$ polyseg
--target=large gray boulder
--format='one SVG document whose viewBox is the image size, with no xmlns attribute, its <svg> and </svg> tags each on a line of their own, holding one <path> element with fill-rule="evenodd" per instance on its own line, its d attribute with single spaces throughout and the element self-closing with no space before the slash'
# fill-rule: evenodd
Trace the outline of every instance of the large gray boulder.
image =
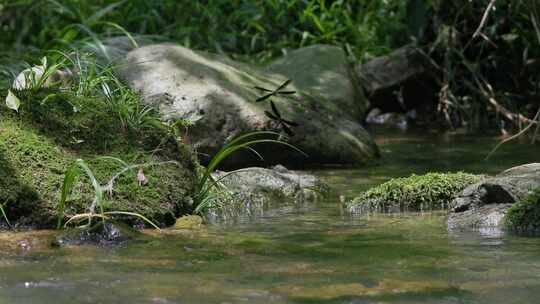
<svg viewBox="0 0 540 304">
<path fill-rule="evenodd" d="M 323 198 L 329 191 L 329 187 L 315 176 L 289 170 L 279 164 L 270 169 L 254 167 L 238 170 L 233 173 L 219 172 L 214 173 L 213 177 L 221 182 L 231 193 L 231 197 L 226 199 L 222 205 L 212 206 L 207 214 L 207 218 L 211 221 L 229 222 L 251 220 L 278 213 L 313 207 L 315 202 Z"/>
<path fill-rule="evenodd" d="M 295 164 L 300 158 L 304 162 L 362 164 L 378 155 L 378 150 L 370 136 L 358 122 L 362 119 L 368 102 L 351 79 L 345 54 L 340 48 L 329 46 L 314 46 L 297 50 L 265 68 L 230 60 L 224 56 L 197 51 L 171 44 L 156 44 L 142 47 L 128 53 L 118 72 L 131 88 L 140 92 L 144 103 L 155 106 L 165 120 L 180 119 L 189 120 L 195 124 L 189 129 L 189 139 L 198 151 L 211 156 L 230 139 L 241 132 L 255 130 L 280 130 L 279 124 L 265 115 L 264 110 L 270 111 L 269 101 L 255 102 L 264 93 L 255 87 L 273 90 L 290 78 L 293 82 L 285 89 L 297 91 L 295 95 L 279 95 L 272 98 L 284 118 L 297 122 L 300 126 L 294 129 L 295 135 L 288 141 L 308 154 L 308 158 L 291 150 L 271 146 L 256 148 L 263 150 L 267 162 Z M 232 159 L 232 165 L 245 165 L 251 161 L 243 155 Z"/>
<path fill-rule="evenodd" d="M 494 177 L 483 180 L 464 189 L 463 191 L 451 204 L 452 208 L 448 220 L 448 228 L 452 230 L 455 229 L 471 228 L 482 229 L 499 229 L 503 228 L 503 220 L 509 208 L 516 202 L 523 199 L 533 192 L 535 189 L 540 187 L 540 163 L 533 163 L 512 168 L 505 171 Z"/>
</svg>

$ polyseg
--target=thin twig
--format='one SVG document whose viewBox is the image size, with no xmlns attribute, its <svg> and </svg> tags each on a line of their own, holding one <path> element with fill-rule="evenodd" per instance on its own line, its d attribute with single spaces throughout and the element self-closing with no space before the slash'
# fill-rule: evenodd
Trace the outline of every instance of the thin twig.
<svg viewBox="0 0 540 304">
<path fill-rule="evenodd" d="M 486 9 L 484 12 L 483 16 L 480 23 L 478 27 L 470 39 L 465 46 L 464 49 L 468 49 L 467 48 L 470 44 L 477 36 L 481 35 L 481 32 L 485 25 L 492 9 L 495 4 L 496 0 L 491 0 Z M 484 36 L 483 36 L 481 37 L 488 38 Z"/>
<path fill-rule="evenodd" d="M 496 145 L 486 157 L 485 160 L 487 160 L 504 144 L 514 139 L 519 137 L 525 133 L 536 123 L 538 123 L 538 120 L 540 116 L 540 106 L 539 108 L 533 119 L 531 123 L 529 123 L 526 127 L 516 134 L 508 138 L 503 140 Z"/>
<path fill-rule="evenodd" d="M 479 79 L 475 77 L 475 81 L 477 84 L 478 90 L 489 102 L 491 104 L 495 107 L 495 111 L 503 115 L 504 117 L 513 122 L 528 124 L 536 124 L 538 123 L 535 119 L 531 120 L 523 115 L 518 113 L 517 114 L 509 110 L 498 102 L 495 98 L 495 94 L 491 85 L 487 81 L 482 79 L 483 85 Z"/>
</svg>

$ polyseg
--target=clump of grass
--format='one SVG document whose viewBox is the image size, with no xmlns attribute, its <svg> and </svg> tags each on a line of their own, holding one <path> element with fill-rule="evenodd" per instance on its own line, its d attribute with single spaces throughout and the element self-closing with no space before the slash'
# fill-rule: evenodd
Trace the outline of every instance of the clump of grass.
<svg viewBox="0 0 540 304">
<path fill-rule="evenodd" d="M 540 188 L 537 188 L 527 197 L 513 204 L 511 208 L 506 213 L 504 222 L 506 227 L 512 231 L 521 232 L 540 232 Z"/>
<path fill-rule="evenodd" d="M 9 90 L 6 101 L 8 107 L 20 113 L 20 115 L 33 121 L 46 125 L 46 129 L 52 129 L 63 134 L 67 142 L 62 143 L 67 146 L 89 147 L 95 150 L 111 145 L 119 135 L 126 136 L 132 140 L 156 146 L 155 139 L 170 138 L 172 134 L 168 126 L 161 121 L 154 107 L 142 105 L 140 101 L 140 96 L 125 85 L 113 73 L 114 66 L 101 66 L 93 55 L 79 52 L 65 53 L 58 51 L 53 51 L 49 60 L 45 56 L 39 68 L 43 72 L 38 75 L 34 73 L 21 73 L 28 79 L 17 89 Z M 64 79 L 55 82 L 49 79 L 63 75 Z M 29 66 L 28 72 L 37 66 Z"/>
<path fill-rule="evenodd" d="M 272 131 L 253 131 L 238 136 L 234 138 L 220 149 L 212 158 L 202 174 L 198 184 L 198 190 L 195 196 L 195 213 L 201 214 L 207 211 L 208 208 L 216 204 L 221 204 L 231 199 L 231 193 L 219 182 L 224 178 L 236 172 L 234 171 L 225 174 L 218 179 L 212 178 L 212 173 L 218 168 L 221 163 L 231 155 L 240 150 L 248 150 L 252 152 L 262 159 L 262 156 L 252 147 L 258 144 L 265 143 L 269 143 L 287 146 L 296 151 L 305 155 L 302 151 L 290 144 L 280 139 L 282 138 L 280 134 Z M 278 139 L 268 138 L 271 136 Z"/>
<path fill-rule="evenodd" d="M 430 173 L 423 175 L 414 175 L 404 178 L 398 178 L 392 179 L 365 192 L 355 199 L 348 203 L 348 205 L 353 213 L 359 213 L 375 211 L 381 212 L 400 211 L 414 211 L 443 209 L 448 208 L 449 204 L 459 192 L 469 185 L 478 182 L 482 176 L 460 172 L 456 173 Z"/>
</svg>

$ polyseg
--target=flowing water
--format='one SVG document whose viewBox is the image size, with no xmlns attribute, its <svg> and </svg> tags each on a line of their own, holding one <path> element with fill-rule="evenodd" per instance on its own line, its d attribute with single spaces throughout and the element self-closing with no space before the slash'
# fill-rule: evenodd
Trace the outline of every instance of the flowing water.
<svg viewBox="0 0 540 304">
<path fill-rule="evenodd" d="M 160 234 L 152 233 L 139 241 L 115 248 L 79 247 L 58 249 L 48 246 L 54 232 L 0 233 L 0 303 L 273 303 L 538 303 L 540 294 L 540 238 L 473 232 L 447 232 L 444 213 L 376 215 L 352 218 L 341 210 L 336 198 L 339 194 L 351 197 L 365 189 L 393 177 L 431 171 L 465 171 L 492 174 L 515 165 L 539 160 L 540 148 L 524 144 L 507 145 L 489 161 L 482 160 L 496 142 L 494 138 L 456 135 L 430 137 L 407 134 L 385 134 L 377 137 L 383 156 L 381 161 L 366 168 L 352 170 L 331 168 L 313 171 L 337 189 L 332 198 L 308 210 L 290 210 L 272 213 L 255 221 L 245 221 L 232 225 L 211 225 L 201 229 L 178 231 L 170 230 Z"/>
</svg>

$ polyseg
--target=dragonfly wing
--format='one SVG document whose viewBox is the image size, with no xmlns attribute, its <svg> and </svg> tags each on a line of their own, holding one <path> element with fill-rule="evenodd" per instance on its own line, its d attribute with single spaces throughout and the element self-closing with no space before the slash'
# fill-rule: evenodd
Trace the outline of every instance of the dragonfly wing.
<svg viewBox="0 0 540 304">
<path fill-rule="evenodd" d="M 264 111 L 265 115 L 271 119 L 274 120 L 278 120 L 279 122 L 279 118 L 277 117 L 271 113 L 267 111 Z"/>
<path fill-rule="evenodd" d="M 271 93 L 264 95 L 256 99 L 256 102 L 260 102 L 265 100 L 272 96 L 275 93 Z"/>
<path fill-rule="evenodd" d="M 281 119 L 281 115 L 278 110 L 274 102 L 272 101 L 270 101 L 271 106 L 272 110 L 272 111 L 276 117 L 277 116 L 280 120 Z"/>
<path fill-rule="evenodd" d="M 276 89 L 275 92 L 276 92 L 280 91 L 291 83 L 291 80 L 289 79 L 287 80 Z"/>
</svg>

